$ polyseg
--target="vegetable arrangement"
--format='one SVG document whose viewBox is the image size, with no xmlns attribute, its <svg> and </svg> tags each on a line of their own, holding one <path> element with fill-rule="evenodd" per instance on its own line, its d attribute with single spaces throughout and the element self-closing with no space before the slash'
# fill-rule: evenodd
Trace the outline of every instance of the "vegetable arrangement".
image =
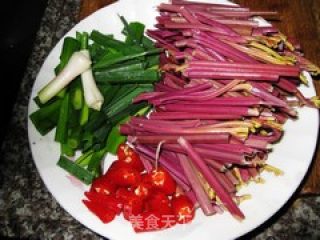
<svg viewBox="0 0 320 240">
<path fill-rule="evenodd" d="M 155 44 L 144 35 L 144 25 L 137 22 L 128 24 L 123 17 L 125 41 L 120 41 L 94 30 L 90 33 L 77 33 L 77 38 L 67 37 L 64 42 L 59 64 L 56 69 L 57 76 L 41 90 L 35 100 L 40 109 L 29 116 L 39 132 L 44 135 L 56 127 L 55 140 L 61 144 L 61 155 L 58 165 L 85 183 L 92 184 L 83 201 L 87 208 L 105 223 L 111 222 L 118 215 L 122 214 L 131 224 L 135 232 L 156 231 L 192 221 L 197 206 L 208 216 L 227 211 L 240 221 L 246 217 L 239 207 L 240 202 L 247 199 L 248 195 L 239 196 L 238 189 L 250 182 L 264 182 L 259 173 L 264 170 L 280 175 L 283 171 L 266 163 L 273 144 L 281 140 L 285 121 L 299 117 L 295 107 L 320 107 L 319 97 L 305 98 L 298 88 L 301 83 L 306 84 L 306 72 L 316 75 L 320 75 L 320 69 L 302 56 L 300 47 L 272 26 L 259 26 L 255 16 L 275 16 L 276 12 L 257 12 L 235 5 L 204 3 L 180 0 L 172 0 L 170 4 L 159 4 L 158 9 L 160 14 L 157 18 L 156 29 L 146 31 L 149 36 L 155 40 Z M 101 173 L 101 161 L 107 152 L 117 154 L 117 159 L 105 173 Z M 79 149 L 82 155 L 74 160 L 70 160 Z M 162 82 L 157 82 L 160 77 L 162 71 Z"/>
<path fill-rule="evenodd" d="M 35 101 L 40 108 L 29 116 L 40 135 L 44 135 L 56 128 L 55 141 L 60 143 L 61 149 L 61 156 L 58 165 L 88 185 L 97 177 L 101 175 L 101 161 L 107 152 L 115 153 L 119 144 L 125 141 L 125 137 L 120 135 L 118 125 L 126 121 L 130 115 L 143 115 L 149 108 L 147 103 L 132 104 L 132 99 L 144 92 L 152 91 L 154 82 L 159 80 L 160 76 L 158 69 L 160 48 L 155 48 L 153 42 L 144 36 L 144 25 L 137 22 L 127 23 L 125 19 L 121 17 L 124 26 L 123 33 L 126 37 L 124 41 L 115 40 L 112 35 L 106 35 L 94 30 L 89 34 L 85 32 L 77 34 L 76 38 L 65 37 L 59 63 L 55 70 L 57 76 L 40 90 Z M 80 157 L 76 155 L 77 150 L 81 152 Z M 74 162 L 70 157 L 76 158 Z"/>
<path fill-rule="evenodd" d="M 242 220 L 245 216 L 238 206 L 240 202 L 250 196 L 238 196 L 238 191 L 243 185 L 252 181 L 261 182 L 260 172 L 264 170 L 271 171 L 278 175 L 282 174 L 281 170 L 267 164 L 268 153 L 272 150 L 272 145 L 280 140 L 283 134 L 283 126 L 288 119 L 296 119 L 298 115 L 295 106 L 319 107 L 319 97 L 309 99 L 303 96 L 298 87 L 301 82 L 307 84 L 305 76 L 306 70 L 313 75 L 320 75 L 320 69 L 303 57 L 298 45 L 289 40 L 273 26 L 263 27 L 258 24 L 253 17 L 261 15 L 266 17 L 277 14 L 273 12 L 255 12 L 237 5 L 212 4 L 180 0 L 172 0 L 170 4 L 161 3 L 158 7 L 160 14 L 157 18 L 156 29 L 147 31 L 148 35 L 156 41 L 156 45 L 166 50 L 161 55 L 161 68 L 164 72 L 162 81 L 156 84 L 155 91 L 141 94 L 134 99 L 135 103 L 147 102 L 153 105 L 153 111 L 146 117 L 132 117 L 129 122 L 121 125 L 121 133 L 126 135 L 142 159 L 153 163 L 158 155 L 159 162 L 172 176 L 194 203 L 200 207 L 205 215 L 212 215 L 226 210 L 237 219 Z"/>
</svg>

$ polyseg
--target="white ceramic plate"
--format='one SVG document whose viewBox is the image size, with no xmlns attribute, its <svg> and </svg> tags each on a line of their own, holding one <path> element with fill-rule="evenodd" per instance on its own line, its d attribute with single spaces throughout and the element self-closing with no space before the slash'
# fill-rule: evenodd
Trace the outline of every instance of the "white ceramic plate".
<svg viewBox="0 0 320 240">
<path fill-rule="evenodd" d="M 170 229 L 158 232 L 135 234 L 129 223 L 120 217 L 108 224 L 104 224 L 85 207 L 81 201 L 84 197 L 83 193 L 88 187 L 70 180 L 67 173 L 56 165 L 59 155 L 59 146 L 53 140 L 53 132 L 42 138 L 30 121 L 28 121 L 29 139 L 34 161 L 41 176 L 48 189 L 65 210 L 69 212 L 72 216 L 84 225 L 101 235 L 113 239 L 128 239 L 132 240 L 139 239 L 159 239 L 163 240 L 178 239 L 231 239 L 241 236 L 257 227 L 268 219 L 286 203 L 300 184 L 311 162 L 315 148 L 319 123 L 319 118 L 317 110 L 304 108 L 299 111 L 299 121 L 289 121 L 285 126 L 285 135 L 281 142 L 274 146 L 274 150 L 269 157 L 269 163 L 285 171 L 285 176 L 277 177 L 264 172 L 262 176 L 266 180 L 266 184 L 251 184 L 241 192 L 252 194 L 252 199 L 244 202 L 240 207 L 247 218 L 240 223 L 227 213 L 206 218 L 199 209 L 192 224 L 176 226 Z M 158 0 L 120 0 L 120 1 L 96 12 L 75 26 L 67 35 L 75 36 L 76 31 L 90 31 L 96 29 L 104 33 L 113 33 L 116 38 L 124 38 L 120 33 L 122 26 L 117 14 L 125 16 L 128 21 L 139 21 L 144 23 L 148 29 L 153 27 L 157 13 L 155 7 L 162 1 Z M 29 104 L 29 114 L 35 111 L 37 107 L 32 100 L 41 87 L 54 77 L 53 69 L 57 64 L 63 41 L 61 40 L 50 53 L 43 65 L 34 84 Z M 306 96 L 316 95 L 312 83 L 309 88 L 304 87 L 300 88 Z M 219 3 L 225 2 L 216 0 Z M 112 159 L 112 156 L 106 157 Z"/>
</svg>

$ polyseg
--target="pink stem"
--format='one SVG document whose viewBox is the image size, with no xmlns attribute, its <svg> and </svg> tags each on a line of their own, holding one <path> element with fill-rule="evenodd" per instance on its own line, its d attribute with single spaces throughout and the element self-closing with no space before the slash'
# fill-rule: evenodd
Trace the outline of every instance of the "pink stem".
<svg viewBox="0 0 320 240">
<path fill-rule="evenodd" d="M 221 30 L 221 33 L 226 35 L 233 36 L 239 36 L 239 34 L 234 31 L 229 27 L 228 26 L 210 18 L 200 13 L 197 13 L 195 14 L 198 20 L 204 24 L 206 24 Z"/>
<path fill-rule="evenodd" d="M 181 167 L 174 164 L 169 160 L 163 156 L 159 156 L 159 163 L 171 173 L 175 180 L 184 190 L 188 191 L 191 189 L 190 188 L 187 183 L 188 182 L 185 176 L 182 174 Z M 135 148 L 140 154 L 144 154 L 145 158 L 150 161 L 155 162 L 155 158 L 156 154 L 155 150 L 146 146 L 139 144 L 135 146 Z"/>
<path fill-rule="evenodd" d="M 193 113 L 197 113 L 218 114 L 226 114 L 230 113 L 235 115 L 248 116 L 258 116 L 260 112 L 256 111 L 255 111 L 251 108 L 238 106 L 234 107 L 226 106 L 218 106 L 212 107 L 207 105 L 197 104 L 189 104 L 187 108 L 188 112 Z M 182 112 L 186 108 L 186 104 L 168 104 L 160 107 L 161 110 L 167 112 Z"/>
<path fill-rule="evenodd" d="M 221 54 L 230 58 L 236 61 L 241 62 L 248 63 L 252 63 L 256 62 L 256 60 L 244 53 L 240 51 L 221 41 L 213 36 L 201 31 L 200 32 L 198 31 L 193 35 L 195 40 L 200 44 L 201 44 L 209 48 L 212 48 Z"/>
<path fill-rule="evenodd" d="M 151 172 L 153 168 L 152 164 L 151 163 L 147 158 L 145 155 L 140 155 L 140 159 L 143 164 L 145 169 L 147 172 L 147 173 L 151 173 Z"/>
<path fill-rule="evenodd" d="M 204 158 L 204 161 L 213 168 L 220 172 L 224 172 L 226 171 L 226 167 L 225 164 L 221 163 L 221 162 L 211 159 L 208 158 Z"/>
<path fill-rule="evenodd" d="M 241 72 L 241 70 L 229 72 L 230 71 L 216 71 L 216 69 L 211 69 L 195 70 L 191 68 L 187 68 L 183 73 L 184 77 L 195 78 L 200 78 L 221 79 L 242 79 L 256 81 L 256 80 L 271 81 L 276 81 L 279 79 L 279 75 L 274 73 L 252 72 Z"/>
<path fill-rule="evenodd" d="M 259 97 L 266 101 L 268 101 L 278 106 L 286 108 L 289 108 L 288 104 L 284 101 L 272 95 L 267 92 L 263 91 L 263 90 L 256 87 L 252 87 L 249 92 L 255 96 Z"/>
<path fill-rule="evenodd" d="M 211 168 L 211 170 L 213 174 L 220 183 L 224 188 L 227 192 L 232 193 L 234 193 L 236 190 L 235 186 L 232 183 L 225 175 L 225 174 L 220 172 L 213 168 Z"/>
<path fill-rule="evenodd" d="M 241 178 L 243 181 L 243 182 L 247 183 L 250 179 L 250 175 L 249 171 L 245 168 L 238 168 L 240 172 Z"/>
<path fill-rule="evenodd" d="M 212 84 L 208 83 L 204 83 L 196 86 L 190 87 L 185 88 L 174 91 L 176 92 L 161 94 L 161 95 L 159 94 L 160 97 L 158 98 L 154 98 L 153 97 L 152 102 L 154 105 L 158 105 L 165 101 L 168 101 L 176 98 L 177 94 L 178 96 L 180 95 L 184 96 L 194 92 L 197 92 L 205 90 L 210 88 Z"/>
<path fill-rule="evenodd" d="M 247 163 L 243 154 L 236 154 L 228 152 L 219 151 L 205 148 L 197 147 L 194 149 L 204 158 L 214 159 L 215 160 L 220 162 L 224 164 L 233 164 L 246 165 L 249 163 Z M 164 149 L 178 153 L 186 153 L 179 145 L 175 144 L 164 144 L 163 147 Z"/>
<path fill-rule="evenodd" d="M 226 177 L 235 185 L 239 184 L 239 180 L 234 176 L 231 170 L 229 170 L 225 172 Z"/>
<path fill-rule="evenodd" d="M 185 136 L 186 139 L 192 143 L 208 143 L 213 144 L 224 143 L 228 142 L 229 136 L 229 134 L 219 133 L 220 134 L 204 135 L 199 135 Z M 177 143 L 178 136 L 164 135 L 152 135 L 150 136 L 139 136 L 135 137 L 134 141 L 135 141 L 142 144 L 149 144 L 153 145 L 157 144 L 162 141 L 165 141 L 165 143 Z"/>
<path fill-rule="evenodd" d="M 150 119 L 161 120 L 190 120 L 194 119 L 194 120 L 198 119 L 207 120 L 228 120 L 241 119 L 242 117 L 241 115 L 231 114 L 233 113 L 223 114 L 216 114 L 196 113 L 198 114 L 187 112 L 152 112 L 150 115 Z"/>
<path fill-rule="evenodd" d="M 146 92 L 148 93 L 143 93 L 138 95 L 137 97 L 133 99 L 133 103 L 136 103 L 141 101 L 150 100 L 158 96 L 164 95 L 166 93 L 160 92 Z"/>
<path fill-rule="evenodd" d="M 229 151 L 235 153 L 243 153 L 249 155 L 254 154 L 256 150 L 248 146 L 241 144 L 228 144 L 230 143 L 224 144 L 210 144 L 200 143 L 202 144 L 197 144 L 194 146 L 200 146 L 219 151 Z"/>
<path fill-rule="evenodd" d="M 180 128 L 191 128 L 196 127 L 200 125 L 200 121 L 198 120 L 188 120 L 176 122 L 171 121 L 159 120 L 153 120 L 141 117 L 131 117 L 130 122 L 130 124 L 137 125 L 147 125 L 151 126 L 158 125 L 169 127 Z"/>
<path fill-rule="evenodd" d="M 188 141 L 187 141 L 182 137 L 178 139 L 178 142 L 181 146 L 187 153 L 189 157 L 195 165 L 201 172 L 205 178 L 211 186 L 216 192 L 221 201 L 229 211 L 231 214 L 240 219 L 244 219 L 244 215 L 232 199 L 229 194 L 225 191 L 223 187 L 219 182 L 214 176 L 203 160 L 200 156 L 193 148 Z"/>
<path fill-rule="evenodd" d="M 208 91 L 204 92 L 198 91 L 198 92 L 193 93 L 198 95 L 196 96 L 192 96 L 190 92 L 189 95 L 184 94 L 186 93 L 180 94 L 170 94 L 170 97 L 166 98 L 160 96 L 158 99 L 153 99 L 151 102 L 152 104 L 157 105 L 161 104 L 165 101 L 172 100 L 180 100 L 203 101 L 212 99 L 217 97 L 223 94 L 231 89 L 243 81 L 241 80 L 234 80 L 225 85 L 222 85 L 220 88 L 216 89 L 209 89 Z"/>
<path fill-rule="evenodd" d="M 182 154 L 177 154 L 178 157 L 180 161 L 180 165 L 181 165 L 184 172 L 184 173 L 189 181 L 189 185 L 190 184 L 192 189 L 195 194 L 199 204 L 204 214 L 208 216 L 212 215 L 216 212 L 209 200 L 208 196 L 201 185 L 201 184 L 193 168 L 192 164 L 186 156 Z"/>
<path fill-rule="evenodd" d="M 261 101 L 259 98 L 251 96 L 240 96 L 238 97 L 225 97 L 215 98 L 211 100 L 203 101 L 197 101 L 196 104 L 215 106 L 251 106 L 255 105 L 268 104 L 268 103 Z M 179 103 L 183 104 L 190 104 L 195 103 L 195 101 L 184 101 Z"/>
</svg>

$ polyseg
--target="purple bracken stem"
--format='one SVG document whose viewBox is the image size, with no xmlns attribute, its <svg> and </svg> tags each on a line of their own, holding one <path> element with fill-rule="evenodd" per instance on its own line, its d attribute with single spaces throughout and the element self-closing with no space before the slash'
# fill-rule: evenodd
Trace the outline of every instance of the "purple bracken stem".
<svg viewBox="0 0 320 240">
<path fill-rule="evenodd" d="M 208 182 L 211 187 L 215 190 L 217 195 L 221 201 L 233 216 L 239 219 L 244 219 L 244 215 L 233 200 L 232 199 L 230 195 L 225 191 L 223 187 L 212 173 L 198 153 L 194 150 L 190 143 L 186 141 L 183 137 L 182 137 L 178 139 L 178 142 L 181 146 L 187 153 L 189 157 L 195 165 L 200 171 L 201 173 Z"/>
<path fill-rule="evenodd" d="M 212 99 L 217 97 L 225 93 L 243 81 L 241 80 L 234 80 L 227 83 L 229 84 L 223 85 L 217 89 L 212 88 L 206 91 L 202 91 L 194 92 L 194 96 L 190 92 L 187 96 L 185 93 L 181 94 L 173 94 L 169 97 L 167 98 L 163 98 L 159 97 L 160 100 L 155 99 L 151 101 L 151 103 L 157 105 L 161 104 L 165 101 L 172 100 L 180 100 L 203 101 Z"/>
<path fill-rule="evenodd" d="M 119 128 L 120 133 L 123 135 L 132 135 L 134 133 L 132 128 L 127 124 L 121 124 Z"/>
<path fill-rule="evenodd" d="M 168 23 L 164 24 L 164 27 L 167 29 L 173 29 L 181 31 L 187 29 L 197 29 L 206 32 L 218 33 L 220 34 L 222 33 L 218 30 L 210 26 L 202 24 L 198 24 L 184 23 L 176 23 L 172 22 L 174 23 Z"/>
<path fill-rule="evenodd" d="M 192 54 L 193 58 L 194 60 L 194 58 L 202 60 L 209 60 L 214 61 L 215 59 L 209 55 L 206 51 L 203 51 L 203 49 L 200 45 L 199 48 L 194 50 L 193 50 Z"/>
<path fill-rule="evenodd" d="M 249 135 L 249 137 L 245 142 L 244 144 L 249 147 L 254 148 L 261 150 L 268 150 L 270 148 L 270 144 L 269 142 L 265 140 L 252 138 Z"/>
<path fill-rule="evenodd" d="M 202 66 L 215 67 L 219 67 L 224 68 L 222 67 L 231 68 L 239 68 L 243 69 L 260 70 L 266 70 L 278 72 L 279 71 L 284 72 L 282 71 L 298 73 L 300 72 L 300 68 L 296 66 L 284 65 L 269 64 L 255 63 L 230 63 L 232 62 L 226 63 L 220 62 L 200 61 L 190 61 L 189 64 L 191 66 Z"/>
<path fill-rule="evenodd" d="M 218 61 L 225 62 L 227 61 L 226 58 L 225 58 L 220 54 L 213 49 L 211 48 L 206 48 L 206 53 L 207 51 L 209 55 Z"/>
<path fill-rule="evenodd" d="M 163 120 L 155 120 L 149 119 L 142 117 L 131 117 L 130 122 L 130 124 L 135 125 L 141 125 L 139 124 L 148 125 L 159 125 L 168 127 L 181 128 L 192 128 L 196 127 L 200 125 L 200 121 L 198 120 L 188 120 L 176 122 Z"/>
<path fill-rule="evenodd" d="M 169 43 L 164 39 L 153 33 L 154 32 L 147 31 L 147 35 L 159 42 L 159 43 L 164 45 L 166 49 L 172 50 L 175 51 L 179 51 L 175 46 Z"/>
<path fill-rule="evenodd" d="M 243 181 L 243 182 L 247 183 L 250 179 L 250 175 L 249 171 L 245 168 L 238 168 L 240 172 L 241 178 Z"/>
<path fill-rule="evenodd" d="M 273 83 L 274 84 L 278 83 L 276 82 L 272 82 L 272 83 L 270 82 L 266 83 L 268 82 L 249 81 L 250 85 L 251 85 L 256 88 L 259 89 L 263 90 L 264 91 L 269 92 L 271 93 L 274 89 Z"/>
<path fill-rule="evenodd" d="M 215 160 L 228 165 L 234 163 L 232 164 L 245 165 L 249 163 L 246 163 L 243 155 L 236 154 L 227 152 L 223 152 L 204 148 L 195 148 L 195 149 L 200 156 L 204 158 L 214 159 Z M 177 144 L 163 144 L 163 148 L 167 150 L 172 151 L 178 153 L 182 153 L 186 154 L 186 152 Z"/>
<path fill-rule="evenodd" d="M 286 108 L 289 108 L 288 104 L 284 101 L 274 96 L 263 90 L 256 87 L 252 87 L 249 92 L 255 96 L 259 97 L 266 101 L 273 103 L 275 105 Z"/>
<path fill-rule="evenodd" d="M 179 83 L 178 85 L 176 81 L 173 81 L 175 80 L 169 77 L 164 77 L 163 80 L 163 84 L 169 87 L 174 91 L 179 90 L 177 89 L 181 89 L 184 87 L 179 85 Z"/>
<path fill-rule="evenodd" d="M 154 34 L 162 38 L 163 39 L 165 38 L 175 36 L 180 34 L 178 32 L 163 30 L 148 30 L 149 32 Z"/>
<path fill-rule="evenodd" d="M 235 185 L 239 184 L 239 180 L 235 177 L 231 170 L 227 170 L 225 173 L 225 176 Z"/>
<path fill-rule="evenodd" d="M 206 135 L 202 135 L 184 136 L 189 142 L 194 143 L 202 143 L 202 144 L 206 143 L 215 144 L 224 143 L 228 142 L 229 136 L 229 134 L 224 133 L 220 133 L 218 134 Z M 165 143 L 176 143 L 178 138 L 178 136 L 164 135 L 152 135 L 150 136 L 136 136 L 134 140 L 139 143 L 144 144 L 156 145 L 162 141 L 165 141 Z"/>
<path fill-rule="evenodd" d="M 172 4 L 177 5 L 185 5 L 187 7 L 192 5 L 193 6 L 208 8 L 209 7 L 223 7 L 236 8 L 240 8 L 240 6 L 238 5 L 232 4 L 234 5 L 229 4 L 225 4 L 207 3 L 194 1 L 176 0 L 171 0 Z"/>
<path fill-rule="evenodd" d="M 219 114 L 227 114 L 229 113 L 237 115 L 246 116 L 258 116 L 256 115 L 260 113 L 255 111 L 250 111 L 253 109 L 243 106 L 245 107 L 239 106 L 234 107 L 226 106 L 217 106 L 213 107 L 209 105 L 205 105 L 194 103 L 196 104 L 189 104 L 187 108 L 188 112 L 193 113 L 198 113 Z M 185 110 L 186 106 L 185 104 L 180 104 L 176 103 L 178 104 L 170 104 L 164 105 L 160 107 L 161 110 L 167 112 L 181 112 Z"/>
<path fill-rule="evenodd" d="M 276 86 L 289 93 L 294 94 L 296 93 L 298 89 L 297 90 L 297 85 L 295 84 L 291 81 L 285 78 L 282 78 L 282 76 L 276 84 Z"/>
<path fill-rule="evenodd" d="M 242 117 L 241 115 L 231 114 L 233 113 L 225 114 L 216 114 L 196 113 L 198 114 L 187 112 L 152 112 L 150 115 L 150 119 L 161 120 L 190 120 L 194 119 L 209 120 L 230 120 L 241 119 Z"/>
<path fill-rule="evenodd" d="M 150 173 L 152 171 L 153 167 L 151 163 L 147 158 L 145 155 L 140 155 L 140 159 L 143 164 L 145 169 L 147 172 L 148 173 Z"/>
<path fill-rule="evenodd" d="M 182 189 L 187 192 L 192 190 L 191 189 L 189 185 L 188 185 L 182 180 L 171 172 L 167 167 L 163 166 L 171 175 L 172 177 L 176 182 L 178 186 Z M 149 162 L 150 165 L 151 163 L 151 168 L 152 166 L 151 162 L 152 163 L 153 163 L 156 161 L 143 153 L 140 152 L 140 156 L 143 156 L 145 160 Z"/>
<path fill-rule="evenodd" d="M 236 49 L 214 37 L 202 31 L 194 31 L 194 37 L 198 43 L 206 46 L 207 47 L 212 48 L 221 54 L 231 58 L 232 59 L 236 61 L 247 63 L 254 63 L 257 61 L 256 60 L 244 53 Z"/>
<path fill-rule="evenodd" d="M 160 97 L 158 98 L 153 98 L 152 101 L 153 104 L 156 105 L 162 104 L 163 102 L 176 99 L 176 96 L 184 96 L 190 94 L 194 92 L 200 92 L 207 89 L 211 88 L 212 85 L 209 83 L 202 83 L 204 84 L 199 84 L 195 86 L 191 87 L 186 87 L 182 89 L 177 90 L 174 92 L 172 92 L 160 95 Z"/>
<path fill-rule="evenodd" d="M 238 36 L 240 35 L 231 29 L 231 28 L 224 24 L 219 23 L 219 22 L 209 18 L 201 13 L 202 12 L 199 12 L 195 14 L 195 15 L 198 20 L 204 24 L 206 24 L 221 30 L 222 34 L 224 33 L 225 35 L 232 36 Z"/>
<path fill-rule="evenodd" d="M 216 71 L 216 69 L 202 69 L 196 70 L 191 68 L 187 68 L 183 73 L 184 76 L 191 78 L 200 78 L 221 79 L 242 79 L 256 81 L 256 80 L 271 81 L 276 81 L 279 79 L 279 75 L 274 73 L 252 72 L 239 72 L 242 70 L 229 72 L 230 71 Z"/>
<path fill-rule="evenodd" d="M 195 194 L 199 204 L 204 214 L 208 216 L 208 215 L 212 215 L 216 212 L 212 205 L 208 196 L 204 190 L 200 182 L 199 181 L 198 177 L 193 168 L 192 164 L 186 156 L 182 154 L 177 154 L 178 157 L 180 161 L 180 164 L 187 178 L 192 189 Z"/>
<path fill-rule="evenodd" d="M 225 175 L 225 174 L 220 172 L 213 168 L 211 168 L 211 170 L 216 178 L 224 188 L 227 192 L 232 193 L 236 192 L 236 188 L 235 187 L 232 183 Z"/>
<path fill-rule="evenodd" d="M 183 187 L 183 189 L 188 189 L 187 185 L 188 187 L 187 181 L 185 177 L 182 173 L 181 170 L 181 166 L 174 164 L 168 159 L 163 156 L 160 155 L 159 159 L 159 163 L 168 170 L 171 174 L 175 176 L 177 178 L 174 180 L 179 181 L 180 186 L 181 185 L 185 185 Z M 149 157 L 149 159 L 155 161 L 156 151 L 153 149 L 147 146 L 139 144 L 136 144 L 135 149 L 140 153 L 142 153 Z"/>
<path fill-rule="evenodd" d="M 241 96 L 237 97 L 225 97 L 215 98 L 211 100 L 203 101 L 197 101 L 196 103 L 200 104 L 204 105 L 217 106 L 252 106 L 256 105 L 267 104 L 267 103 L 256 97 L 250 96 Z M 196 102 L 193 101 L 181 101 L 178 103 L 183 104 L 191 104 Z"/>
<path fill-rule="evenodd" d="M 143 93 L 138 95 L 137 97 L 133 99 L 133 103 L 136 103 L 141 101 L 150 100 L 158 96 L 164 95 L 166 93 L 162 92 L 146 92 L 148 93 Z"/>
<path fill-rule="evenodd" d="M 259 174 L 259 173 L 256 167 L 251 167 L 247 168 L 249 173 L 252 178 L 256 178 Z"/>
<path fill-rule="evenodd" d="M 196 148 L 195 146 L 196 151 L 203 157 L 208 158 L 212 158 L 217 161 L 219 161 L 225 163 L 231 163 L 243 165 L 248 164 L 245 159 L 245 157 L 243 153 L 242 154 L 229 152 L 218 150 L 213 149 L 209 149 L 206 147 L 201 146 L 197 146 Z"/>
<path fill-rule="evenodd" d="M 274 64 L 267 64 L 251 63 L 247 64 L 235 63 L 224 63 L 208 61 L 196 61 L 194 60 L 189 62 L 188 70 L 192 70 L 196 71 L 200 70 L 230 72 L 246 73 L 254 72 L 265 73 L 276 74 L 280 76 L 298 77 L 300 73 L 300 68 L 295 66 L 281 66 Z"/>
<path fill-rule="evenodd" d="M 213 168 L 220 172 L 224 172 L 226 171 L 226 167 L 225 164 L 222 163 L 218 161 L 216 161 L 212 159 L 207 158 L 203 158 L 204 161 Z"/>
<path fill-rule="evenodd" d="M 176 88 L 174 88 L 168 84 L 168 81 L 165 81 L 165 79 L 161 82 L 159 82 L 155 84 L 155 91 L 158 92 L 174 92 L 178 89 Z"/>
<path fill-rule="evenodd" d="M 186 85 L 186 81 L 183 79 L 172 74 L 168 72 L 167 71 L 164 75 L 165 79 L 166 77 L 171 79 L 175 82 L 177 82 L 175 83 L 181 87 L 184 87 Z"/>
<path fill-rule="evenodd" d="M 251 155 L 255 153 L 256 151 L 257 150 L 243 144 L 229 144 L 231 143 L 223 144 L 207 144 L 201 143 L 203 144 L 197 144 L 193 146 L 198 146 L 215 150 L 220 151 L 229 151 L 233 153 L 243 153 L 249 155 Z"/>
<path fill-rule="evenodd" d="M 193 204 L 195 209 L 199 207 L 199 204 L 195 194 L 192 190 L 188 190 L 190 191 L 185 191 L 184 194 L 191 200 Z"/>
</svg>

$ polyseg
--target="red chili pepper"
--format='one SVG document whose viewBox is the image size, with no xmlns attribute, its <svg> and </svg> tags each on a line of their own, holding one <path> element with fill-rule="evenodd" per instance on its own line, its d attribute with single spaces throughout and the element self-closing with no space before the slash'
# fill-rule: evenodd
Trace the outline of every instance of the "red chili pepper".
<svg viewBox="0 0 320 240">
<path fill-rule="evenodd" d="M 91 191 L 95 191 L 99 193 L 104 193 L 102 194 L 110 195 L 114 193 L 116 189 L 116 187 L 113 182 L 109 178 L 102 176 L 97 178 L 92 182 L 92 184 L 90 190 Z"/>
<path fill-rule="evenodd" d="M 109 209 L 105 208 L 104 208 L 98 204 L 97 204 L 94 202 L 87 200 L 83 200 L 83 202 L 90 211 L 94 214 L 104 223 L 108 223 L 112 221 L 115 218 L 116 214 L 115 212 Z"/>
<path fill-rule="evenodd" d="M 177 187 L 176 183 L 169 173 L 161 167 L 154 170 L 147 174 L 140 174 L 144 169 L 138 154 L 126 144 L 121 144 L 117 152 L 119 160 L 113 162 L 106 173 L 102 176 L 94 180 L 89 192 L 85 192 L 85 196 L 89 199 L 83 201 L 90 211 L 91 211 L 100 218 L 102 222 L 107 223 L 113 220 L 116 214 L 120 214 L 122 212 L 125 219 L 130 221 L 133 227 L 134 231 L 139 232 L 155 231 L 171 227 L 177 223 L 185 223 L 191 221 L 194 216 L 194 210 L 191 202 L 186 196 L 173 196 L 171 201 L 171 197 L 175 192 Z"/>
<path fill-rule="evenodd" d="M 153 210 L 151 211 L 156 211 L 162 214 L 173 214 L 170 201 L 167 195 L 166 196 L 163 192 L 155 191 L 154 191 L 152 195 L 146 200 L 146 209 Z"/>
<path fill-rule="evenodd" d="M 140 173 L 136 170 L 128 167 L 119 167 L 118 169 L 114 169 L 114 168 L 108 173 L 108 177 L 118 186 L 125 187 L 130 187 L 137 186 L 139 183 L 141 179 Z"/>
<path fill-rule="evenodd" d="M 183 195 L 177 195 L 179 196 L 174 196 L 171 201 L 173 212 L 174 213 L 176 217 L 176 221 L 181 224 L 187 223 L 193 220 L 195 213 L 194 205 L 193 204 L 187 196 Z"/>
<path fill-rule="evenodd" d="M 130 216 L 133 215 L 141 214 L 143 209 L 143 202 L 140 198 L 136 197 L 132 197 L 130 200 L 123 205 L 123 215 L 126 220 L 129 220 Z"/>
<path fill-rule="evenodd" d="M 169 173 L 164 169 L 160 167 L 161 168 L 154 169 L 149 175 L 149 180 L 153 186 L 154 187 L 159 190 L 168 195 L 172 195 L 176 190 L 176 183 Z"/>
<path fill-rule="evenodd" d="M 110 195 L 106 195 L 102 194 L 92 191 L 88 192 L 85 192 L 85 195 L 90 201 L 98 206 L 101 206 L 101 208 L 106 209 L 112 210 L 114 212 L 118 215 L 121 213 L 122 209 L 122 202 L 118 200 L 115 196 Z"/>
<path fill-rule="evenodd" d="M 132 168 L 137 170 L 137 171 L 141 172 L 144 170 L 144 166 L 140 159 L 139 155 L 131 148 L 127 145 L 125 144 L 120 144 L 117 151 L 118 161 L 122 162 L 125 165 Z"/>
<path fill-rule="evenodd" d="M 149 197 L 151 195 L 152 189 L 152 185 L 148 183 L 142 182 L 140 182 L 134 189 L 133 191 L 135 195 L 141 198 L 141 199 L 145 199 Z"/>
<path fill-rule="evenodd" d="M 103 176 L 104 178 L 108 178 L 112 180 L 110 177 L 110 173 L 111 175 L 112 173 L 117 171 L 119 169 L 123 167 L 127 167 L 123 164 L 124 163 L 117 160 L 115 161 L 113 161 L 109 167 L 107 171 Z"/>
<path fill-rule="evenodd" d="M 124 187 L 120 187 L 116 190 L 115 194 L 116 198 L 123 202 L 127 200 L 132 194 L 132 193 L 133 192 L 128 189 Z"/>
<path fill-rule="evenodd" d="M 135 215 L 140 214 L 143 210 L 143 202 L 142 198 L 139 197 L 134 194 L 134 192 L 129 190 L 125 188 L 119 188 L 116 192 L 116 197 L 123 205 L 123 215 L 126 220 L 129 220 L 129 218 L 132 214 Z"/>
<path fill-rule="evenodd" d="M 128 153 L 128 150 L 131 148 L 126 144 L 123 143 L 119 145 L 117 151 L 117 153 L 118 159 L 122 159 L 126 157 Z"/>
</svg>

